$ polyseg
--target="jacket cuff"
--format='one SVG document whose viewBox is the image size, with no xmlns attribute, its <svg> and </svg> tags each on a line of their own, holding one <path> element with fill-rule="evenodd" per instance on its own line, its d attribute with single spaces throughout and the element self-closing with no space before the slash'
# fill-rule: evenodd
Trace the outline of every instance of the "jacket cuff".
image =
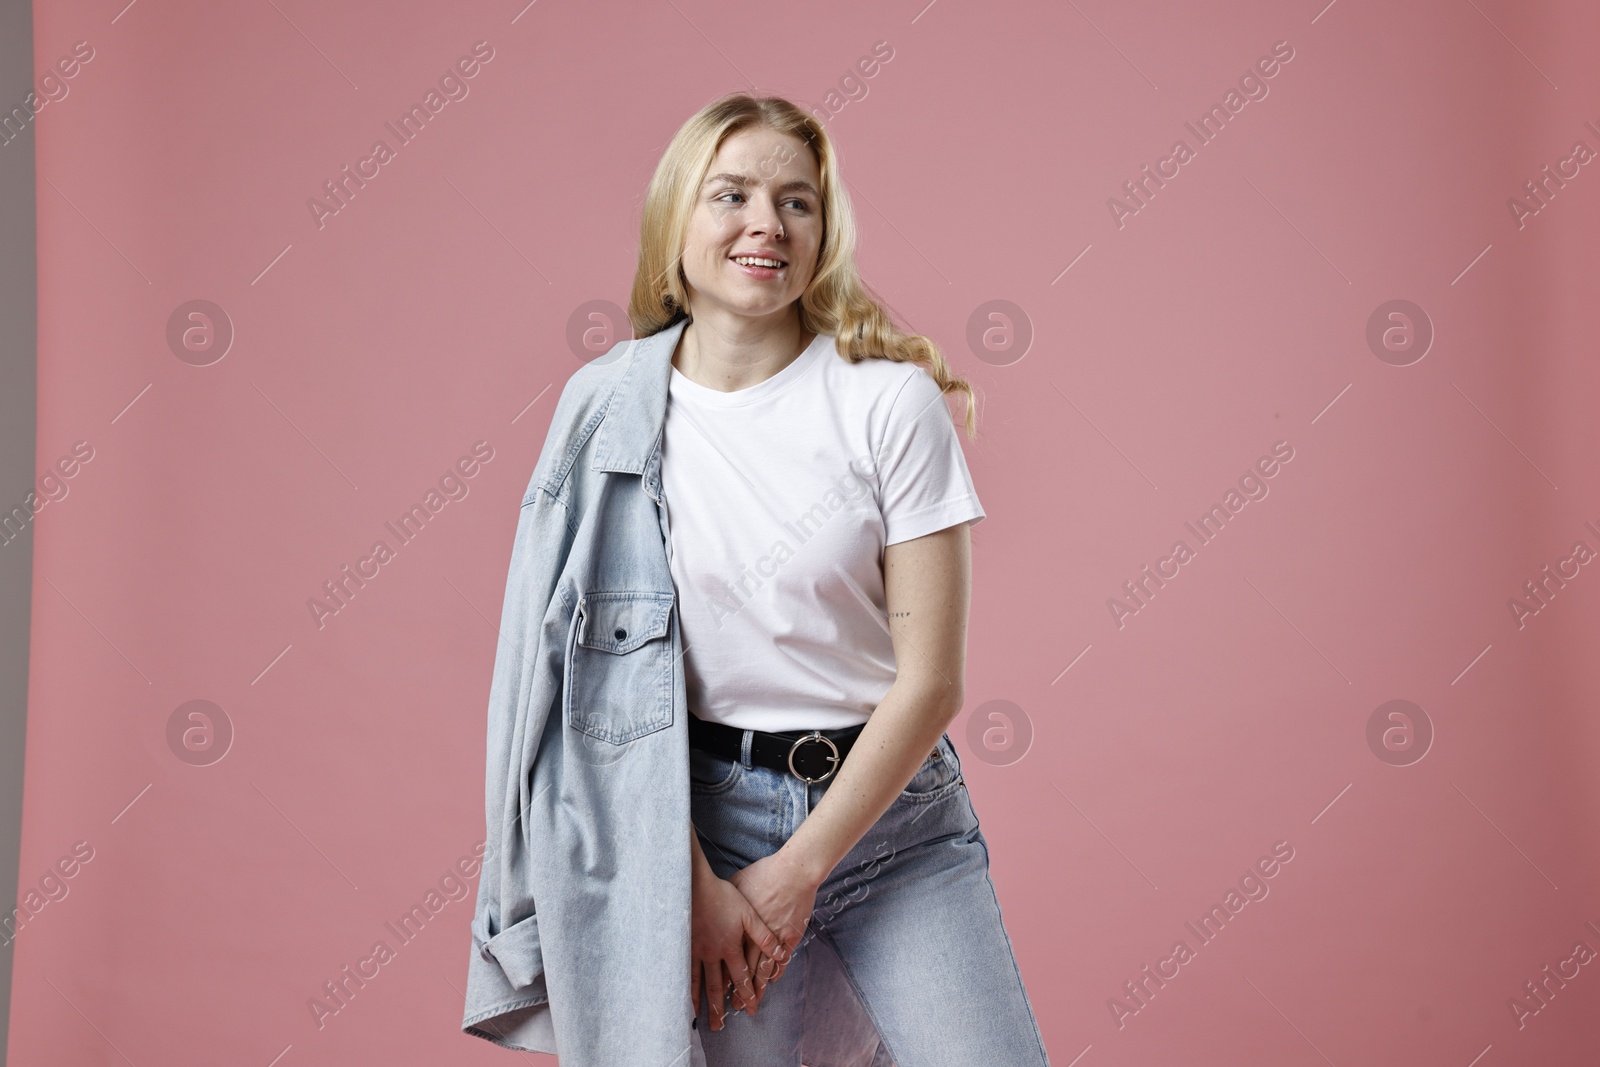
<svg viewBox="0 0 1600 1067">
<path fill-rule="evenodd" d="M 536 915 L 531 915 L 491 937 L 485 938 L 486 930 L 476 919 L 473 924 L 473 934 L 480 947 L 479 951 L 485 959 L 498 964 L 512 987 L 519 990 L 530 985 L 543 973 L 542 953 Z"/>
</svg>

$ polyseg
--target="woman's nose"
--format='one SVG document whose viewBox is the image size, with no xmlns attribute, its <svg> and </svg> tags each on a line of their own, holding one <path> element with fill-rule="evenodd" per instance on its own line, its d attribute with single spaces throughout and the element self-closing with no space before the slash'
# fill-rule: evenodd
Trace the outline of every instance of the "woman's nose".
<svg viewBox="0 0 1600 1067">
<path fill-rule="evenodd" d="M 781 220 L 777 211 L 771 208 L 763 210 L 757 209 L 749 222 L 749 228 L 754 231 L 769 234 L 777 234 L 781 227 Z"/>
</svg>

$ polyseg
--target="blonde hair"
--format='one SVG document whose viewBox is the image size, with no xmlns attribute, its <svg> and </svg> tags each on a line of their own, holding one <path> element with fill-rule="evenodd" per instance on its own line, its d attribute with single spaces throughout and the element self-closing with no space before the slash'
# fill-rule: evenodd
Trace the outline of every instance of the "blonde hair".
<svg viewBox="0 0 1600 1067">
<path fill-rule="evenodd" d="M 687 291 L 679 263 L 684 250 L 685 234 L 701 185 L 719 148 L 728 137 L 747 128 L 761 127 L 798 138 L 811 147 L 820 171 L 824 229 L 815 272 L 799 301 L 800 326 L 808 332 L 834 334 L 839 355 L 853 363 L 870 358 L 921 364 L 945 393 L 960 392 L 966 397 L 964 425 L 970 440 L 976 436 L 975 393 L 970 383 L 952 373 L 932 339 L 900 330 L 860 277 L 855 264 L 856 228 L 850 202 L 838 171 L 837 155 L 826 132 L 813 116 L 782 97 L 761 97 L 738 91 L 713 101 L 683 124 L 666 148 L 649 183 L 643 204 L 638 263 L 627 312 L 636 337 L 647 337 L 687 317 Z"/>
</svg>

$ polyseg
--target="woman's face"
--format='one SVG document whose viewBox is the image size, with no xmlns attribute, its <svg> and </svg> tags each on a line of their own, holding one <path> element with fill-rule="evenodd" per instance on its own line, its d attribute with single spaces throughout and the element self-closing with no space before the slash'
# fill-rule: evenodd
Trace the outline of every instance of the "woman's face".
<svg viewBox="0 0 1600 1067">
<path fill-rule="evenodd" d="M 800 297 L 814 274 L 823 232 L 820 174 L 813 153 L 801 139 L 754 126 L 728 137 L 714 157 L 689 219 L 682 262 L 688 285 L 691 315 L 702 317 L 716 312 L 762 318 L 783 312 Z M 739 263 L 747 254 L 781 260 L 775 267 Z"/>
</svg>

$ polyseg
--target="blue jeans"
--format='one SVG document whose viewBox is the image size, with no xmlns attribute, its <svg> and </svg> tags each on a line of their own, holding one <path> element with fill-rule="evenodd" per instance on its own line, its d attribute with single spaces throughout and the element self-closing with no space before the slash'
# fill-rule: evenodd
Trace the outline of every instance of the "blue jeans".
<svg viewBox="0 0 1600 1067">
<path fill-rule="evenodd" d="M 779 980 L 769 985 L 755 1015 L 730 1011 L 719 1031 L 712 1031 L 704 1006 L 696 1023 L 708 1067 L 799 1067 L 804 1022 L 831 1018 L 826 1008 L 806 1003 L 808 969 L 840 966 L 883 1042 L 872 1063 L 911 1067 L 1049 1067 L 1046 1052 L 1018 970 L 989 873 L 988 850 L 965 786 L 955 750 L 945 734 L 903 791 L 823 883 L 801 946 Z M 821 799 L 834 779 L 809 785 L 789 773 L 751 764 L 747 730 L 741 759 L 728 759 L 690 748 L 691 819 L 714 873 L 723 878 L 780 848 Z M 808 1033 L 807 1053 L 817 1064 L 831 1058 Z M 823 1043 L 840 1038 L 825 1023 Z M 841 1063 L 858 1054 L 839 1050 Z"/>
</svg>

